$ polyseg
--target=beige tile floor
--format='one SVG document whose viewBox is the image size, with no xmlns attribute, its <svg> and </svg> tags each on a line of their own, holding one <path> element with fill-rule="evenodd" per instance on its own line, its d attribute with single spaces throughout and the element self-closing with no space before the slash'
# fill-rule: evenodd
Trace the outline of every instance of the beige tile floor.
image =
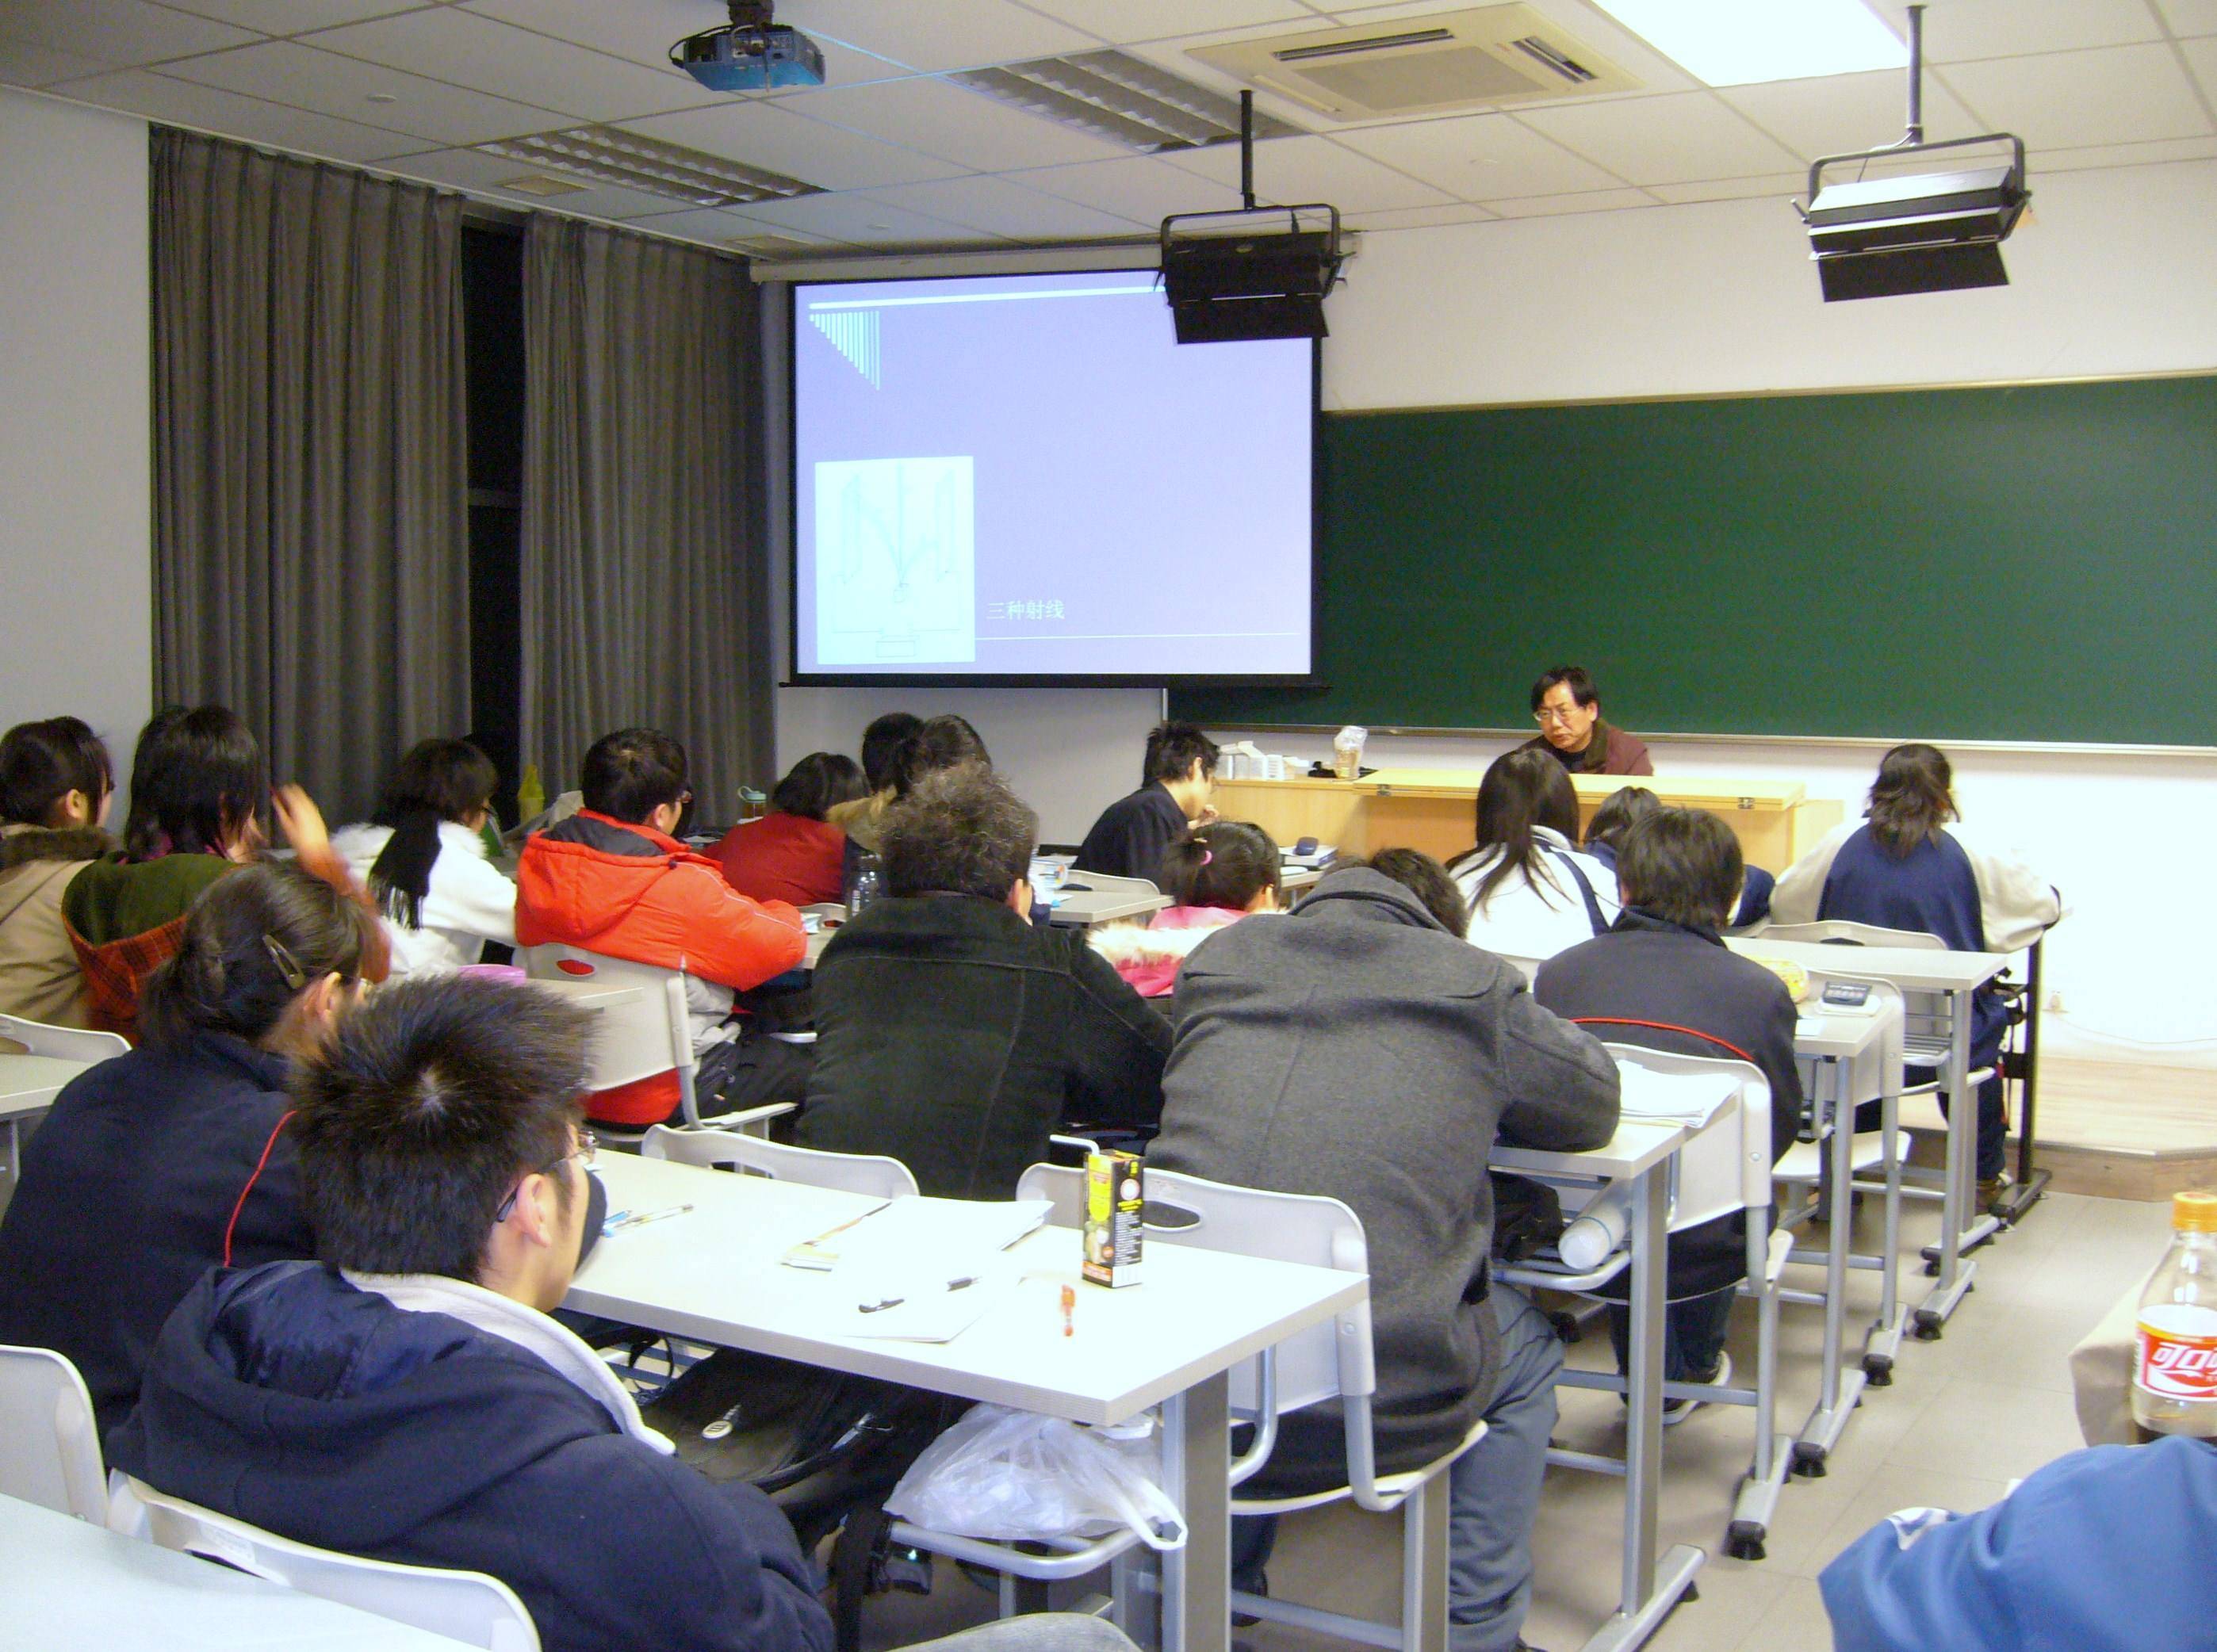
<svg viewBox="0 0 2217 1652">
<path fill-rule="evenodd" d="M 1978 1285 L 1936 1343 L 1905 1342 L 1892 1387 L 1869 1392 L 1821 1479 L 1792 1481 L 1782 1494 L 1764 1561 L 1742 1563 L 1720 1556 L 1734 1492 L 1752 1446 L 1752 1412 L 1738 1408 L 1708 1409 L 1666 1434 L 1661 1544 L 1691 1543 L 1709 1551 L 1695 1600 L 1683 1605 L 1649 1644 L 1658 1652 L 1824 1652 L 1831 1643 L 1815 1579 L 1825 1563 L 1887 1513 L 1910 1506 L 1977 1508 L 2001 1496 L 2009 1482 L 2079 1446 L 2065 1357 L 2115 1300 L 2144 1275 L 2168 1239 L 2168 1209 L 2159 1205 L 2054 1194 L 2041 1203 L 2020 1227 L 1979 1254 Z M 1621 1518 L 1621 1482 L 1559 1469 L 1550 1472 L 1537 1537 L 1538 1582 L 1526 1638 L 1550 1652 L 1576 1648 L 1614 1607 Z M 1398 1524 L 1342 1508 L 1289 1519 L 1270 1569 L 1274 1594 L 1388 1619 L 1397 1609 Z M 990 1616 L 991 1598 L 943 1563 L 929 1599 L 896 1595 L 873 1601 L 866 1639 L 872 1649 L 908 1643 Z M 1794 1433 L 1818 1394 L 1820 1310 L 1791 1306 L 1782 1309 L 1781 1427 Z M 1622 1427 L 1612 1396 L 1566 1392 L 1557 1439 L 1596 1450 L 1621 1449 Z M 1238 1632 L 1247 1652 L 1318 1652 L 1346 1644 L 1274 1624 Z M 1915 1251 L 1930 1238 L 1934 1218 L 1917 1212 L 1905 1221 L 1903 1288 L 1913 1303 L 1924 1286 Z M 1877 1307 L 1877 1275 L 1851 1275 L 1851 1324 L 1868 1322 Z M 1753 1370 L 1752 1308 L 1743 1303 L 1732 1343 L 1737 1367 Z M 1570 1353 L 1575 1364 L 1606 1363 L 1607 1337 L 1598 1326 Z"/>
</svg>

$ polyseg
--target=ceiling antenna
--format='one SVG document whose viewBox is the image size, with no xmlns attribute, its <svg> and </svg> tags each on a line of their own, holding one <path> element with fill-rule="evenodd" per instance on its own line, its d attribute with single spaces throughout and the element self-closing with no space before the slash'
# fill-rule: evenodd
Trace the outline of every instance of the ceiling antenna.
<svg viewBox="0 0 2217 1652">
<path fill-rule="evenodd" d="M 1865 151 L 1821 157 L 1809 169 L 1809 205 L 1799 210 L 1807 228 L 1825 302 L 2006 285 L 2008 279 L 1998 249 L 2016 226 L 2029 200 L 2024 143 L 2012 134 L 1996 133 L 1934 143 L 1925 140 L 1922 107 L 1923 3 L 1909 6 L 1908 114 L 1905 135 L 1893 145 Z M 2011 146 L 2008 164 L 1865 181 L 1859 168 L 1856 181 L 1825 186 L 1821 175 L 1830 167 L 1999 143 Z"/>
</svg>

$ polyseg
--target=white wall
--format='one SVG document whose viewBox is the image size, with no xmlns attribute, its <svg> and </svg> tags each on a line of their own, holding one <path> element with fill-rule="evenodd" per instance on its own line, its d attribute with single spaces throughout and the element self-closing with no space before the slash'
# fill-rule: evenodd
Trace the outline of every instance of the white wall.
<svg viewBox="0 0 2217 1652">
<path fill-rule="evenodd" d="M 2035 211 L 2004 252 L 2013 284 L 2005 289 L 1832 305 L 1821 304 L 1799 225 L 1782 200 L 1751 200 L 1370 234 L 1329 305 L 1324 402 L 1341 410 L 1995 382 L 2217 370 L 2217 162 L 2041 176 L 2034 157 Z M 2217 756 L 1957 751 L 1958 791 L 1967 815 L 2021 844 L 2065 891 L 2072 915 L 2047 948 L 2047 980 L 2068 1009 L 2044 1023 L 2051 1053 L 2217 1066 L 2217 1010 L 2193 936 L 2217 929 L 2217 895 L 2203 878 L 2160 874 L 2171 843 L 2195 844 L 2217 811 Z M 781 755 L 854 740 L 873 710 L 898 703 L 933 709 L 976 699 L 987 738 L 1060 836 L 1083 831 L 1087 805 L 1124 791 L 1154 702 L 1148 693 L 1007 691 L 963 697 L 789 689 L 780 696 Z M 1876 763 L 1876 748 L 1674 741 L 1657 745 L 1658 762 L 1677 772 L 1788 777 L 1856 808 Z M 1480 769 L 1505 740 L 1379 740 L 1374 757 L 1394 762 Z M 1264 749 L 1321 754 L 1322 737 L 1257 732 Z M 1617 705 L 1612 712 L 1638 730 L 1639 706 Z M 2037 638 L 2027 638 L 2026 669 L 2037 670 Z"/>
<path fill-rule="evenodd" d="M 106 737 L 121 774 L 151 700 L 151 391 L 147 127 L 145 122 L 0 89 L 0 725 L 66 712 L 82 716 Z"/>
</svg>

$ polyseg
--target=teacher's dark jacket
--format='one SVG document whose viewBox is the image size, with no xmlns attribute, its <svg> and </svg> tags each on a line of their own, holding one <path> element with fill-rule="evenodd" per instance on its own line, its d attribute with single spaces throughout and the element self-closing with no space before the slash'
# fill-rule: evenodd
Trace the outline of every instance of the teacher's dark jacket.
<svg viewBox="0 0 2217 1652">
<path fill-rule="evenodd" d="M 1159 1115 L 1170 1026 L 1089 945 L 1080 928 L 1035 928 L 1001 902 L 954 894 L 879 897 L 831 939 L 814 970 L 815 1058 L 797 1137 L 802 1145 L 837 1151 L 892 1156 L 909 1166 L 925 1195 L 1007 1199 L 1025 1167 L 1046 1158 L 1049 1135 L 1070 1123 L 1151 1129 Z"/>
<path fill-rule="evenodd" d="M 1775 975 L 1726 948 L 1714 930 L 1680 926 L 1640 909 L 1627 908 L 1609 932 L 1558 954 L 1541 965 L 1533 989 L 1540 1003 L 1610 1043 L 1634 1045 L 1674 1054 L 1751 1061 L 1768 1079 L 1771 1092 L 1771 1154 L 1774 1165 L 1796 1138 L 1803 1096 L 1794 1050 L 1795 1009 L 1790 996 Z M 1745 1222 L 1735 1215 L 1688 1230 L 1670 1238 L 1668 1295 L 1676 1301 L 1723 1289 L 1745 1278 Z"/>
<path fill-rule="evenodd" d="M 227 1228 L 232 1263 L 241 1267 L 314 1254 L 313 1241 L 300 1204 L 296 1162 L 288 1134 L 276 1128 L 289 1109 L 286 1060 L 229 1034 L 202 1031 L 178 1046 L 152 1042 L 92 1067 L 67 1085 L 24 1151 L 22 1177 L 0 1224 L 0 1342 L 52 1348 L 69 1357 L 86 1381 L 103 1434 L 129 1410 L 162 1323 L 203 1273 L 224 1261 Z"/>
<path fill-rule="evenodd" d="M 1178 984 L 1176 1040 L 1167 1074 L 1162 1132 L 1147 1153 L 1148 1165 L 1247 1187 L 1338 1198 L 1362 1218 L 1367 1240 L 1377 1383 L 1373 1420 L 1379 1470 L 1391 1473 L 1417 1468 L 1449 1449 L 1488 1408 L 1499 1372 L 1498 1328 L 1486 1294 L 1494 1205 L 1486 1162 L 1496 1138 L 1538 1148 L 1575 1151 L 1606 1143 L 1618 1119 L 1619 1076 L 1599 1041 L 1539 1008 L 1516 968 L 1444 929 L 1405 888 L 1367 866 L 1330 872 L 1290 915 L 1245 921 L 1218 930 L 1186 960 Z M 1304 1493 L 1344 1483 L 1344 1425 L 1336 1404 L 1289 1414 L 1261 1478 L 1273 1494 Z"/>
</svg>

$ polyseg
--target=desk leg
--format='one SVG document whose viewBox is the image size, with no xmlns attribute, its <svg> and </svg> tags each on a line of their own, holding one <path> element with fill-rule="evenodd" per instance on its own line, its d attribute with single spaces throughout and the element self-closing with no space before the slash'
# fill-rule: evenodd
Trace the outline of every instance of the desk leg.
<svg viewBox="0 0 2217 1652">
<path fill-rule="evenodd" d="M 1843 1335 L 1854 1215 L 1853 1149 L 1856 1105 L 1853 1066 L 1847 1062 L 1829 1062 L 1833 1082 L 1829 1173 L 1830 1193 L 1821 1399 L 1794 1448 L 1795 1471 L 1814 1477 L 1824 1474 L 1825 1460 L 1843 1433 L 1868 1378 L 1861 1369 L 1843 1378 Z"/>
<path fill-rule="evenodd" d="M 1918 1336 L 1936 1341 L 1942 1326 L 1973 1286 L 1977 1265 L 1963 1258 L 1975 1201 L 1975 1146 L 1978 1125 L 1975 1091 L 1969 1086 L 1972 992 L 1950 993 L 1951 1045 L 1942 1232 L 1936 1261 L 1938 1280 L 1914 1316 Z"/>
<path fill-rule="evenodd" d="M 1691 1545 L 1675 1546 L 1658 1565 L 1656 1550 L 1661 1468 L 1662 1350 L 1667 1235 L 1666 1202 L 1661 1183 L 1671 1161 L 1664 1160 L 1642 1174 L 1634 1187 L 1629 1310 L 1630 1317 L 1625 1528 L 1620 1611 L 1586 1642 L 1584 1652 L 1628 1652 L 1652 1636 L 1690 1585 L 1707 1555 Z"/>
<path fill-rule="evenodd" d="M 1899 1257 L 1903 1166 L 1896 1146 L 1899 1131 L 1899 1072 L 1898 1064 L 1893 1072 L 1882 1076 L 1881 1128 L 1884 1145 L 1885 1197 L 1880 1264 L 1881 1300 L 1880 1316 L 1865 1340 L 1862 1368 L 1872 1385 L 1890 1385 L 1905 1325 L 1899 1302 Z"/>
<path fill-rule="evenodd" d="M 1220 1372 L 1167 1401 L 1164 1407 L 1164 1476 L 1187 1521 L 1188 1535 L 1184 1547 L 1163 1556 L 1162 1645 L 1164 1652 L 1228 1652 L 1230 1642 L 1228 1375 Z"/>
</svg>

